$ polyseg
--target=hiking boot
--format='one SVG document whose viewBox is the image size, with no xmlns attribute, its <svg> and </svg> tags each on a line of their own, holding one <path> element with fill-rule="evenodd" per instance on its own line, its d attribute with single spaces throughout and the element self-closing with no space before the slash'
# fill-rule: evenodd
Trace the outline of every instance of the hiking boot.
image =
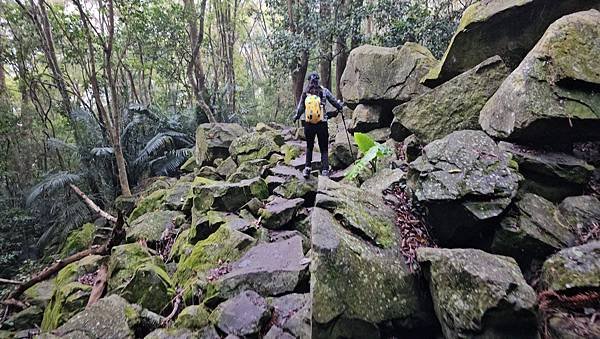
<svg viewBox="0 0 600 339">
<path fill-rule="evenodd" d="M 304 178 L 308 178 L 309 177 L 311 173 L 311 169 L 307 167 L 305 167 L 302 173 L 302 174 Z"/>
<path fill-rule="evenodd" d="M 321 176 L 328 177 L 330 176 L 330 174 L 329 170 L 322 170 L 321 172 Z"/>
</svg>

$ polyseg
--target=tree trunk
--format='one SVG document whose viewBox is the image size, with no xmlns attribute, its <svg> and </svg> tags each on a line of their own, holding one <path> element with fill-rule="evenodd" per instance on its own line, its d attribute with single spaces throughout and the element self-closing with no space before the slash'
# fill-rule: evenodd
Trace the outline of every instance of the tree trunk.
<svg viewBox="0 0 600 339">
<path fill-rule="evenodd" d="M 207 0 L 202 0 L 201 5 L 199 18 L 200 22 L 198 24 L 198 15 L 194 0 L 184 0 L 184 10 L 186 14 L 190 41 L 191 56 L 186 70 L 188 81 L 192 91 L 192 101 L 193 105 L 204 112 L 210 122 L 217 122 L 210 107 L 205 100 L 206 94 L 205 75 L 201 59 L 200 47 L 202 43 L 204 34 L 204 21 L 206 4 Z M 197 114 L 197 123 L 200 119 Z"/>
<path fill-rule="evenodd" d="M 346 49 L 345 41 L 344 41 L 343 37 L 338 37 L 336 41 L 336 55 L 337 53 L 336 60 L 336 98 L 342 98 L 341 87 L 341 78 L 347 63 L 348 53 Z"/>
<path fill-rule="evenodd" d="M 307 72 L 308 64 L 308 60 L 309 56 L 308 51 L 303 51 L 300 58 L 298 60 L 298 64 L 297 62 L 296 67 L 292 72 L 292 86 L 295 98 L 296 105 L 298 104 L 301 98 L 303 90 L 304 84 L 304 80 Z"/>
<path fill-rule="evenodd" d="M 321 80 L 321 84 L 326 88 L 331 90 L 331 74 L 332 52 L 332 47 L 331 34 L 327 33 L 320 37 L 320 50 L 321 54 L 320 58 L 319 71 Z M 331 19 L 331 11 L 330 2 L 327 0 L 323 0 L 320 4 L 320 21 L 328 24 Z"/>
</svg>

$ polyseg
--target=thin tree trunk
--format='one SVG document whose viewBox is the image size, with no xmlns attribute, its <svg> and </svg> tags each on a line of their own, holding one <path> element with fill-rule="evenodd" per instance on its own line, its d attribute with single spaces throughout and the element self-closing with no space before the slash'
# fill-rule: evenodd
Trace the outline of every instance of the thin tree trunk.
<svg viewBox="0 0 600 339">
<path fill-rule="evenodd" d="M 341 87 L 341 78 L 343 73 L 346 66 L 348 54 L 345 43 L 344 38 L 339 36 L 336 41 L 336 55 L 337 53 L 336 60 L 336 98 L 342 98 Z"/>
<path fill-rule="evenodd" d="M 331 89 L 331 74 L 332 52 L 332 46 L 331 35 L 327 33 L 327 35 L 319 37 L 320 41 L 320 47 L 321 53 L 319 67 L 320 72 L 321 84 L 328 89 Z M 320 18 L 321 22 L 325 23 L 329 23 L 331 19 L 331 12 L 330 1 L 326 0 L 322 0 L 320 4 Z"/>
</svg>

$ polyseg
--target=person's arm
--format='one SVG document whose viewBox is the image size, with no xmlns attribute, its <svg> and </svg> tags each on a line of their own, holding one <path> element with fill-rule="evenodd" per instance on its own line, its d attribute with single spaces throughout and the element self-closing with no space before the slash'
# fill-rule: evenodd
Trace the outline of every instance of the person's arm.
<svg viewBox="0 0 600 339">
<path fill-rule="evenodd" d="M 298 120 L 303 113 L 304 115 L 305 109 L 305 103 L 306 93 L 303 93 L 297 106 L 294 118 L 294 120 Z"/>
<path fill-rule="evenodd" d="M 327 100 L 335 107 L 339 110 L 342 110 L 343 106 L 343 102 L 340 100 L 336 99 L 330 91 L 326 88 L 324 88 L 324 93 Z"/>
</svg>

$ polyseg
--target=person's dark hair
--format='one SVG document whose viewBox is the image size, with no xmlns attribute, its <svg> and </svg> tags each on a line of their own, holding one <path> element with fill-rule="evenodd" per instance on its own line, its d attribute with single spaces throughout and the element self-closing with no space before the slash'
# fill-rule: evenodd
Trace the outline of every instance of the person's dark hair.
<svg viewBox="0 0 600 339">
<path fill-rule="evenodd" d="M 317 72 L 311 72 L 308 76 L 308 82 L 304 90 L 304 93 L 309 93 L 315 95 L 322 96 L 322 88 L 319 83 L 320 78 Z"/>
</svg>

